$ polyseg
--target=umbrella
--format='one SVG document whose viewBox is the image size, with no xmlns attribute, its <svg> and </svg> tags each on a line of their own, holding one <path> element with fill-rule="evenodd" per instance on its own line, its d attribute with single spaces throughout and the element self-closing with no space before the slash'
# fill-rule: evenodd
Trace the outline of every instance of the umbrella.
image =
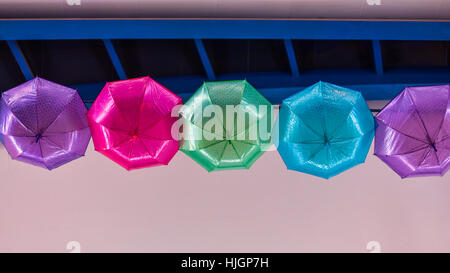
<svg viewBox="0 0 450 273">
<path fill-rule="evenodd" d="M 235 169 L 248 169 L 264 152 L 270 142 L 269 131 L 271 127 L 272 105 L 262 95 L 245 80 L 237 81 L 205 82 L 187 102 L 182 109 L 181 114 L 183 118 L 183 143 L 180 149 L 208 171 Z"/>
<path fill-rule="evenodd" d="M 439 86 L 409 87 L 405 89 L 395 98 L 376 116 L 377 126 L 375 138 L 375 154 L 403 178 L 411 176 L 442 175 L 449 169 L 450 163 L 450 85 L 443 85 Z"/>
<path fill-rule="evenodd" d="M 52 169 L 71 161 L 84 155 L 90 139 L 90 132 L 85 114 L 87 110 L 76 90 L 40 78 L 36 78 L 3 93 L 1 101 L 0 122 L 4 146 L 12 158 L 48 169 Z"/>
<path fill-rule="evenodd" d="M 278 150 L 288 169 L 306 173 L 328 179 L 356 165 L 364 162 L 372 141 L 374 132 L 374 122 L 373 117 L 361 93 L 331 84 L 322 81 L 288 98 L 283 101 L 275 128 L 273 137 Z"/>
<path fill-rule="evenodd" d="M 104 155 L 128 170 L 161 165 L 167 165 L 178 150 L 178 136 L 174 139 L 171 133 L 172 126 L 178 117 L 172 117 L 172 110 L 176 105 L 181 103 L 182 99 L 149 77 L 138 78 L 107 83 L 87 113 L 95 149 Z"/>
</svg>

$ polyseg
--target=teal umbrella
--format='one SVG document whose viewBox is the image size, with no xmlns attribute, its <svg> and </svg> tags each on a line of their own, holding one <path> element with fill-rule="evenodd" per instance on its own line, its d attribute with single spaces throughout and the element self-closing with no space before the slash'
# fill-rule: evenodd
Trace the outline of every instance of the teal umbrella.
<svg viewBox="0 0 450 273">
<path fill-rule="evenodd" d="M 273 139 L 288 169 L 294 170 L 328 179 L 354 166 L 364 162 L 374 135 L 374 119 L 361 93 L 331 84 L 322 81 L 284 100 L 275 126 Z"/>
</svg>

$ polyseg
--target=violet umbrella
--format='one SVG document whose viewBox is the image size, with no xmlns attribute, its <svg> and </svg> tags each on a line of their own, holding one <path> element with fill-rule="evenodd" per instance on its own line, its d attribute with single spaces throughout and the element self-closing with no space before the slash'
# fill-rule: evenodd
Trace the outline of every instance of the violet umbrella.
<svg viewBox="0 0 450 273">
<path fill-rule="evenodd" d="M 376 117 L 378 126 L 375 137 L 375 154 L 403 178 L 413 176 L 444 175 L 450 166 L 450 85 L 441 85 L 439 86 L 409 87 L 405 89 L 384 108 Z"/>
<path fill-rule="evenodd" d="M 88 112 L 88 119 L 92 134 L 94 145 L 96 150 L 128 170 L 161 165 L 167 165 L 178 150 L 178 136 L 172 138 L 172 126 L 177 119 L 177 115 L 172 116 L 172 109 L 183 101 L 176 95 L 149 77 L 138 78 L 107 83 L 91 107 Z"/>
<path fill-rule="evenodd" d="M 52 169 L 69 162 L 84 155 L 90 139 L 90 133 L 87 120 L 85 116 L 87 110 L 76 90 L 40 78 L 36 78 L 3 93 L 1 101 L 0 120 L 1 127 L 0 132 L 6 149 L 12 158 L 21 161 L 45 168 Z"/>
</svg>

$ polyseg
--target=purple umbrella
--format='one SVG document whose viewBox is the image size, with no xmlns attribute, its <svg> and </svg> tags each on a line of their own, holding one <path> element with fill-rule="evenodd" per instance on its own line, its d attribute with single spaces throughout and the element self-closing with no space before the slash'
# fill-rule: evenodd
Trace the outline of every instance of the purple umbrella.
<svg viewBox="0 0 450 273">
<path fill-rule="evenodd" d="M 385 107 L 376 117 L 378 125 L 375 137 L 375 154 L 380 158 L 402 177 L 434 175 L 444 175 L 450 166 L 450 85 L 443 85 L 439 86 L 409 87 L 404 90 Z"/>
<path fill-rule="evenodd" d="M 49 169 L 55 168 L 84 155 L 90 139 L 90 133 L 86 116 L 87 110 L 76 90 L 40 78 L 36 78 L 3 93 L 0 106 L 0 134 L 3 138 L 5 148 L 12 158 L 38 166 Z"/>
</svg>

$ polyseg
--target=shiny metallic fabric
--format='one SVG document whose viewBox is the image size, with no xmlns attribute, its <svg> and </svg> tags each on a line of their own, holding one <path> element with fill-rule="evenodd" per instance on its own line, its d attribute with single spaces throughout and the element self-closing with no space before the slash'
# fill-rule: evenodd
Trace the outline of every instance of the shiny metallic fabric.
<svg viewBox="0 0 450 273">
<path fill-rule="evenodd" d="M 183 119 L 183 134 L 181 150 L 208 171 L 239 169 L 248 169 L 260 157 L 271 142 L 270 135 L 272 112 L 272 104 L 246 81 L 224 81 L 220 82 L 205 82 L 185 104 L 181 112 Z M 237 112 L 231 113 L 231 107 Z"/>
<path fill-rule="evenodd" d="M 1 127 L 0 133 L 3 139 L 4 145 L 10 156 L 14 159 L 48 169 L 53 169 L 80 157 L 84 155 L 91 137 L 86 116 L 87 109 L 76 90 L 40 78 L 36 78 L 3 93 L 1 101 L 0 121 Z"/>
<path fill-rule="evenodd" d="M 439 86 L 409 87 L 404 90 L 395 98 L 376 116 L 377 126 L 375 138 L 375 154 L 403 178 L 417 176 L 444 175 L 450 166 L 450 85 L 441 85 Z"/>
<path fill-rule="evenodd" d="M 177 119 L 176 115 L 172 117 L 172 109 L 183 101 L 176 95 L 149 77 L 138 78 L 107 83 L 89 110 L 87 115 L 92 134 L 94 145 L 96 150 L 128 170 L 163 165 L 167 165 L 179 149 L 178 136 L 173 138 L 171 132 L 172 126 Z"/>
<path fill-rule="evenodd" d="M 374 133 L 374 119 L 365 101 L 360 92 L 323 82 L 320 82 L 284 100 L 275 126 L 273 138 L 280 154 L 288 169 L 294 170 L 328 179 L 354 166 L 364 162 L 372 141 Z"/>
</svg>

